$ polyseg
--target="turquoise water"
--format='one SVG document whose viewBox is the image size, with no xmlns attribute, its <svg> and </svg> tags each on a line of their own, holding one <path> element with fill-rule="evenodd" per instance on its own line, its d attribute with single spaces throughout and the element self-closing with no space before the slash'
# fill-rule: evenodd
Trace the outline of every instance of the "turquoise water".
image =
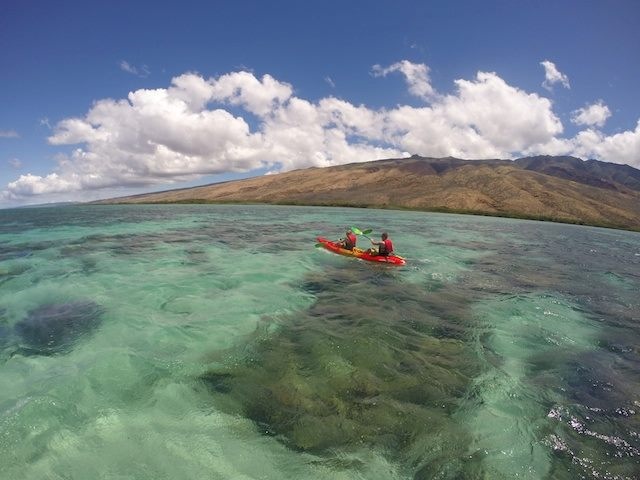
<svg viewBox="0 0 640 480">
<path fill-rule="evenodd" d="M 177 205 L 173 206 L 90 206 L 0 211 L 0 478 L 23 479 L 303 479 L 630 479 L 640 477 L 640 234 L 621 231 L 496 218 L 404 212 L 300 207 Z M 388 232 L 408 266 L 393 268 L 342 257 L 314 248 L 315 236 L 339 237 L 349 225 Z"/>
</svg>

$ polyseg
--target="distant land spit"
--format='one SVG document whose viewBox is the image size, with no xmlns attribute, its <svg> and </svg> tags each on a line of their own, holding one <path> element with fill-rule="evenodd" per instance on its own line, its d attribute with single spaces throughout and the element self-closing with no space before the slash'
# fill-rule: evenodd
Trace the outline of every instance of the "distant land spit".
<svg viewBox="0 0 640 480">
<path fill-rule="evenodd" d="M 428 158 L 414 155 L 408 158 L 379 160 L 320 168 L 311 168 L 196 187 L 122 197 L 92 202 L 98 204 L 159 203 L 251 203 L 403 209 L 510 217 L 589 225 L 640 231 L 640 171 L 630 166 L 564 156 L 541 156 L 521 158 L 516 160 L 467 160 L 455 158 Z"/>
</svg>

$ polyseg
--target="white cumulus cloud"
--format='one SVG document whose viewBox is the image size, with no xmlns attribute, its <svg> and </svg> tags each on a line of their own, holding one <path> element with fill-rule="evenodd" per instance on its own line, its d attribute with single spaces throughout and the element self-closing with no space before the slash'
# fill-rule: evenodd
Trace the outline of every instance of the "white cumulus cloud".
<svg viewBox="0 0 640 480">
<path fill-rule="evenodd" d="M 373 75 L 377 77 L 383 77 L 394 72 L 399 72 L 404 75 L 407 83 L 409 92 L 414 95 L 425 100 L 431 99 L 436 93 L 431 84 L 429 73 L 429 66 L 422 64 L 417 64 L 405 60 L 395 63 L 388 67 L 383 67 L 375 64 L 372 68 Z"/>
<path fill-rule="evenodd" d="M 453 156 L 465 158 L 513 158 L 521 155 L 544 154 L 567 154 L 640 166 L 640 127 L 609 136 L 598 130 L 610 113 L 602 101 L 574 112 L 574 122 L 588 127 L 571 138 L 562 138 L 563 127 L 549 99 L 509 84 L 495 72 L 478 72 L 474 78 L 456 80 L 450 93 L 437 92 L 430 85 L 427 66 L 403 61 L 386 68 L 373 67 L 379 76 L 398 71 L 404 74 L 410 91 L 429 102 L 423 106 L 402 105 L 376 109 L 331 96 L 314 101 L 296 96 L 294 87 L 267 74 L 259 76 L 247 71 L 232 72 L 208 79 L 194 72 L 176 76 L 166 88 L 141 89 L 130 92 L 125 98 L 97 100 L 84 116 L 64 119 L 55 124 L 48 139 L 50 144 L 61 147 L 56 166 L 46 175 L 26 173 L 7 185 L 0 195 L 3 202 L 22 201 L 31 197 L 63 199 L 126 194 L 126 188 L 148 188 L 169 183 L 194 180 L 205 175 L 268 169 L 273 172 L 316 166 L 325 166 L 418 154 L 435 157 Z"/>
<path fill-rule="evenodd" d="M 608 136 L 594 129 L 589 129 L 579 133 L 574 140 L 574 151 L 583 158 L 592 158 L 601 159 L 614 162 L 627 164 L 640 169 L 640 120 L 633 131 L 627 131 Z"/>
<path fill-rule="evenodd" d="M 569 80 L 567 76 L 559 71 L 554 63 L 548 60 L 546 60 L 539 63 L 544 67 L 545 73 L 545 79 L 542 86 L 548 90 L 552 90 L 553 84 L 560 83 L 564 87 L 568 89 L 570 88 Z"/>
<path fill-rule="evenodd" d="M 607 119 L 611 116 L 611 112 L 607 105 L 604 104 L 602 99 L 594 104 L 585 107 L 572 112 L 572 116 L 571 119 L 574 124 L 581 125 L 603 127 Z"/>
<path fill-rule="evenodd" d="M 259 79 L 249 72 L 242 71 L 224 75 L 210 81 L 212 89 L 212 98 L 215 100 L 241 106 L 249 112 L 259 116 L 266 116 L 291 97 L 293 90 L 289 84 L 278 81 L 268 74 Z"/>
</svg>

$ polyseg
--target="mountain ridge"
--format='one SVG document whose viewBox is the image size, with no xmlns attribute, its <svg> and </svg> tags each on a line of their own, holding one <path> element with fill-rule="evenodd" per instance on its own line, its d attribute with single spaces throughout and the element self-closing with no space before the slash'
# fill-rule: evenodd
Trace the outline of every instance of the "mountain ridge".
<svg viewBox="0 0 640 480">
<path fill-rule="evenodd" d="M 575 157 L 547 156 L 526 157 L 513 160 L 496 159 L 474 160 L 452 158 L 433 158 L 414 155 L 407 158 L 394 158 L 324 167 L 314 167 L 277 174 L 187 188 L 109 199 L 91 203 L 258 203 L 343 206 L 424 210 L 526 218 L 592 225 L 640 231 L 640 171 L 632 167 L 593 160 L 584 161 Z"/>
</svg>

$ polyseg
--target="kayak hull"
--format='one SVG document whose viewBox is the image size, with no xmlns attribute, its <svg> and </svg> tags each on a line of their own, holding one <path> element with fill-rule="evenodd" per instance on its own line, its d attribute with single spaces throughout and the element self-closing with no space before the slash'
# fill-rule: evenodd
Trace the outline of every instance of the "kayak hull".
<svg viewBox="0 0 640 480">
<path fill-rule="evenodd" d="M 323 237 L 317 237 L 317 241 L 322 244 L 323 248 L 329 251 L 340 255 L 354 257 L 363 260 L 378 263 L 397 265 L 401 266 L 406 264 L 406 260 L 402 257 L 395 255 L 391 255 L 387 256 L 371 254 L 367 250 L 363 250 L 355 247 L 354 250 L 348 250 L 343 248 L 337 243 L 329 240 Z"/>
</svg>

